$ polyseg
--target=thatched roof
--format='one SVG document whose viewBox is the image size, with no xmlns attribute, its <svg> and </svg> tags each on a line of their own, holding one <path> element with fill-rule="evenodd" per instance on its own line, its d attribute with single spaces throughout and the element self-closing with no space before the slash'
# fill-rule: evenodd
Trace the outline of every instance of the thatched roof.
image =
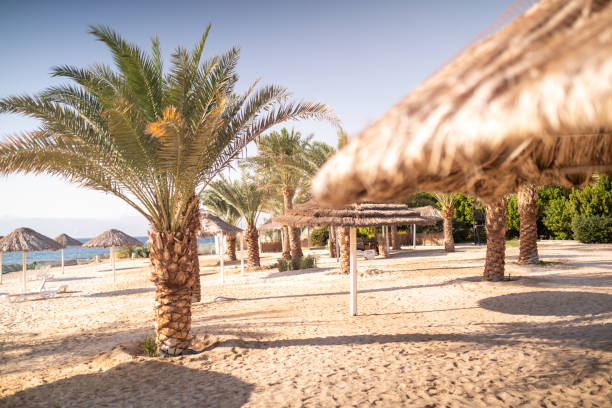
<svg viewBox="0 0 612 408">
<path fill-rule="evenodd" d="M 212 214 L 208 213 L 204 213 L 201 217 L 201 229 L 199 234 L 201 237 L 212 236 L 216 235 L 220 233 L 231 235 L 236 235 L 244 230 L 237 227 L 226 222 L 220 218 Z"/>
<path fill-rule="evenodd" d="M 55 241 L 59 243 L 61 248 L 65 248 L 71 246 L 81 246 L 82 244 L 81 242 L 73 238 L 66 234 L 62 234 L 54 238 Z"/>
<path fill-rule="evenodd" d="M 438 221 L 442 220 L 443 218 L 440 210 L 430 205 L 426 206 L 420 207 L 413 207 L 410 209 L 416 212 L 420 215 L 420 216 L 434 219 Z"/>
<path fill-rule="evenodd" d="M 56 250 L 61 249 L 60 245 L 55 241 L 50 238 L 39 233 L 29 228 L 18 228 L 0 240 L 0 252 L 8 252 L 27 251 L 25 252 L 48 250 Z"/>
<path fill-rule="evenodd" d="M 327 225 L 361 227 L 387 225 L 432 224 L 438 221 L 432 218 L 420 216 L 416 211 L 402 204 L 387 204 L 369 203 L 355 204 L 339 209 L 331 209 L 322 207 L 319 203 L 311 201 L 306 204 L 298 205 L 293 209 L 288 211 L 285 215 L 274 217 L 271 221 L 284 225 L 289 225 L 298 227 Z"/>
<path fill-rule="evenodd" d="M 258 227 L 259 232 L 260 231 L 268 231 L 281 230 L 283 227 L 283 225 L 276 222 L 274 222 L 270 219 Z"/>
<path fill-rule="evenodd" d="M 612 5 L 609 0 L 542 0 L 523 15 L 485 40 L 472 47 L 434 74 L 375 123 L 368 127 L 327 163 L 312 183 L 314 196 L 325 204 L 337 206 L 362 200 L 397 200 L 417 191 L 461 192 L 489 199 L 515 191 L 524 182 L 575 185 L 588 181 L 591 171 L 612 173 Z"/>
<path fill-rule="evenodd" d="M 83 244 L 82 246 L 88 248 L 92 248 L 118 246 L 143 246 L 142 242 L 137 239 L 126 234 L 121 231 L 114 229 L 110 229 Z"/>
</svg>

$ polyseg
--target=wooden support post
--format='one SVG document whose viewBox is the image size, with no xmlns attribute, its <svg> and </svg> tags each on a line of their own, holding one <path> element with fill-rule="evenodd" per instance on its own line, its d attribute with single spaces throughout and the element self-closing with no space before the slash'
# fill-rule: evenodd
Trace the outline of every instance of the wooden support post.
<svg viewBox="0 0 612 408">
<path fill-rule="evenodd" d="M 413 224 L 413 249 L 416 249 L 416 224 Z"/>
<path fill-rule="evenodd" d="M 245 267 L 244 264 L 244 231 L 240 233 L 240 242 L 241 262 L 241 274 L 244 274 Z"/>
<path fill-rule="evenodd" d="M 285 252 L 285 250 L 286 250 L 284 246 L 285 246 L 284 235 L 284 231 L 285 230 L 281 229 L 281 252 Z"/>
<path fill-rule="evenodd" d="M 26 270 L 27 266 L 26 259 L 26 252 L 24 251 L 22 251 L 22 293 L 26 293 Z"/>
<path fill-rule="evenodd" d="M 338 233 L 338 229 L 335 227 L 331 227 L 334 228 L 335 234 L 334 233 L 335 238 L 336 252 L 337 261 L 339 264 L 340 258 L 340 251 Z"/>
<path fill-rule="evenodd" d="M 311 238 L 310 227 L 307 227 L 307 238 L 308 242 L 307 245 L 307 249 L 310 250 L 311 248 Z"/>
<path fill-rule="evenodd" d="M 0 252 L 0 284 L 2 284 L 2 252 Z"/>
<path fill-rule="evenodd" d="M 221 232 L 219 235 L 219 249 L 220 269 L 220 273 L 221 283 L 224 284 L 224 261 L 223 254 L 224 250 L 223 239 L 223 235 Z"/>
<path fill-rule="evenodd" d="M 62 248 L 61 251 L 61 268 L 62 276 L 64 273 L 64 248 Z"/>
<path fill-rule="evenodd" d="M 385 239 L 386 251 L 388 257 L 390 254 L 389 235 L 390 229 L 389 231 L 389 226 L 384 226 L 385 234 Z"/>
<path fill-rule="evenodd" d="M 356 245 L 356 227 L 350 227 L 350 316 L 357 316 L 357 268 Z"/>
<path fill-rule="evenodd" d="M 113 282 L 116 287 L 116 270 L 115 263 L 114 250 L 114 246 L 111 246 L 110 251 L 110 260 L 112 265 L 113 273 Z"/>
</svg>

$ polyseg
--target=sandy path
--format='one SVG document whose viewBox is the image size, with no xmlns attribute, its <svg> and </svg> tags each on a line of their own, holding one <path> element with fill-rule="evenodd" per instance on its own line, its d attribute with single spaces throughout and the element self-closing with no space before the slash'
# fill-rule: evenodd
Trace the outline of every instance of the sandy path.
<svg viewBox="0 0 612 408">
<path fill-rule="evenodd" d="M 202 267 L 203 302 L 193 306 L 193 333 L 208 333 L 222 338 L 218 346 L 204 353 L 173 359 L 132 358 L 109 351 L 118 344 L 140 340 L 152 331 L 152 285 L 148 282 L 146 264 L 141 261 L 119 262 L 119 286 L 113 288 L 111 272 L 74 267 L 62 278 L 74 292 L 51 300 L 27 302 L 15 305 L 0 303 L 0 406 L 48 406 L 50 400 L 64 406 L 329 406 L 610 406 L 612 398 L 612 246 L 554 242 L 540 244 L 542 260 L 562 263 L 528 267 L 515 265 L 517 248 L 508 249 L 507 270 L 519 280 L 505 283 L 480 283 L 485 248 L 460 245 L 453 255 L 434 248 L 402 251 L 385 260 L 360 261 L 359 317 L 348 317 L 348 279 L 335 273 L 338 264 L 320 254 L 319 269 L 296 272 L 263 271 L 239 276 L 239 265 L 232 265 L 223 286 L 213 267 Z M 9 281 L 0 291 L 13 293 L 19 289 L 19 280 Z M 236 299 L 222 302 L 214 300 L 219 296 Z M 202 257 L 203 263 L 211 263 L 211 257 Z"/>
</svg>

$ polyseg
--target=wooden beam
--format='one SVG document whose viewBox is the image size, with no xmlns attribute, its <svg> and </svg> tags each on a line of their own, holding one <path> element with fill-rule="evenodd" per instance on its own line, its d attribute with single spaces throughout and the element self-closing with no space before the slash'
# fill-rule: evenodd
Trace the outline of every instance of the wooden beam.
<svg viewBox="0 0 612 408">
<path fill-rule="evenodd" d="M 22 293 L 26 293 L 26 266 L 27 268 L 26 259 L 26 252 L 24 251 L 22 251 Z"/>
<path fill-rule="evenodd" d="M 240 233 L 240 242 L 241 262 L 241 274 L 244 274 L 245 269 L 244 262 L 244 231 Z"/>
<path fill-rule="evenodd" d="M 350 227 L 350 316 L 357 316 L 357 268 L 356 245 L 356 227 Z"/>
<path fill-rule="evenodd" d="M 413 249 L 416 249 L 416 224 L 413 224 Z"/>
<path fill-rule="evenodd" d="M 220 269 L 220 273 L 221 283 L 224 284 L 224 260 L 223 255 L 224 249 L 223 240 L 224 236 L 221 232 L 219 235 L 219 249 Z"/>
</svg>

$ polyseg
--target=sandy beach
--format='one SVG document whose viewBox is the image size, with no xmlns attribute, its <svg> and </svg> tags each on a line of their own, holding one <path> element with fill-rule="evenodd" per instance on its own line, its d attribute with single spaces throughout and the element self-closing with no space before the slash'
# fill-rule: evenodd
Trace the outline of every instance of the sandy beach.
<svg viewBox="0 0 612 408">
<path fill-rule="evenodd" d="M 321 250 L 309 251 L 320 257 L 316 269 L 280 273 L 274 269 L 240 274 L 239 261 L 227 266 L 225 284 L 221 285 L 214 256 L 201 256 L 202 302 L 193 306 L 193 334 L 217 344 L 205 351 L 176 358 L 153 358 L 133 355 L 128 347 L 153 333 L 153 285 L 148 279 L 148 260 L 123 260 L 117 262 L 118 285 L 114 288 L 109 264 L 67 267 L 64 275 L 54 268 L 55 279 L 47 283 L 49 289 L 67 283 L 69 292 L 53 299 L 0 304 L 0 407 L 51 406 L 259 407 L 330 406 L 483 406 L 610 407 L 612 398 L 612 245 L 585 245 L 570 241 L 546 241 L 539 244 L 543 266 L 517 266 L 518 248 L 507 248 L 507 272 L 515 281 L 500 283 L 481 282 L 485 246 L 458 245 L 455 253 L 447 254 L 439 247 L 423 247 L 394 252 L 389 259 L 360 260 L 358 317 L 349 317 L 348 277 L 337 274 L 338 264 Z M 18 293 L 20 286 L 18 273 L 4 279 L 0 293 Z M 263 264 L 274 264 L 276 254 L 263 257 Z"/>
</svg>

